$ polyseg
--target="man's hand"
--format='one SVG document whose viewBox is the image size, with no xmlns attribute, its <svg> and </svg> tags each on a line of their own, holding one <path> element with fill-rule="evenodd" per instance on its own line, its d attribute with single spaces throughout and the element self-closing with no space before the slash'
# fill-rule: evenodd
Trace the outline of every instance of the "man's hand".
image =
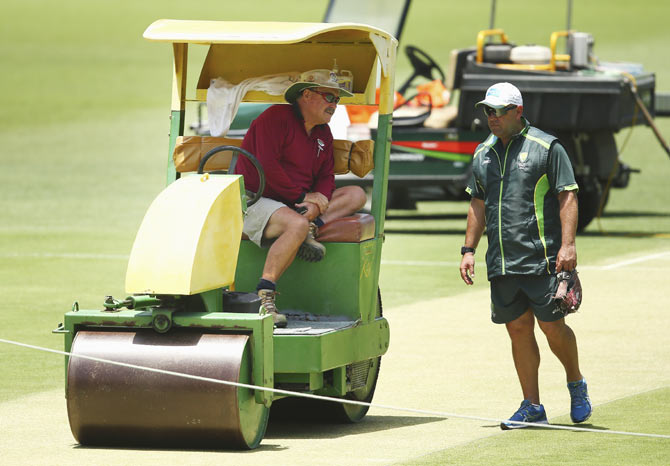
<svg viewBox="0 0 670 466">
<path fill-rule="evenodd" d="M 474 268 L 475 264 L 475 259 L 473 253 L 467 253 L 463 255 L 462 260 L 460 266 L 460 272 L 462 280 L 468 285 L 473 285 L 473 281 L 475 274 Z"/>
<path fill-rule="evenodd" d="M 474 197 L 471 200 L 467 218 L 466 234 L 464 244 L 475 249 L 483 233 L 486 224 L 485 217 L 485 201 Z M 460 266 L 460 272 L 462 280 L 468 285 L 473 285 L 475 273 L 475 262 L 474 253 L 467 252 L 463 255 Z"/>
<path fill-rule="evenodd" d="M 559 273 L 563 271 L 572 272 L 576 268 L 577 264 L 576 247 L 574 243 L 567 245 L 562 245 L 557 255 L 556 268 L 556 273 Z"/>
<path fill-rule="evenodd" d="M 329 202 L 326 196 L 319 192 L 310 192 L 305 195 L 303 202 L 295 205 L 298 207 L 303 206 L 309 207 L 306 204 L 311 203 L 317 206 L 319 210 L 319 214 L 324 214 L 328 207 Z"/>
<path fill-rule="evenodd" d="M 313 220 L 320 215 L 319 207 L 315 204 L 310 202 L 304 202 L 296 205 L 297 208 L 302 207 L 305 209 L 300 213 L 304 216 L 310 221 L 314 221 Z"/>
</svg>

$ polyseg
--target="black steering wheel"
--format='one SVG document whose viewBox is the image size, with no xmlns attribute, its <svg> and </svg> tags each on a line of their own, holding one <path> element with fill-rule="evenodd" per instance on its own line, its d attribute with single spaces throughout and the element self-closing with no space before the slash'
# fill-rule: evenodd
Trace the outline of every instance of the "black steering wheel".
<svg viewBox="0 0 670 466">
<path fill-rule="evenodd" d="M 249 207 L 257 202 L 261 197 L 265 187 L 265 177 L 263 169 L 259 161 L 254 155 L 242 148 L 235 146 L 226 145 L 217 147 L 207 152 L 200 162 L 197 173 L 199 174 L 203 174 L 205 165 L 210 158 L 216 154 L 223 151 L 229 151 L 233 152 L 233 156 L 231 162 L 227 171 L 214 171 L 210 173 L 233 173 L 234 171 L 237 160 L 236 152 L 241 154 L 251 161 L 255 168 L 259 176 L 259 186 L 257 192 L 246 191 L 247 194 L 251 193 L 247 200 L 247 207 Z"/>
<path fill-rule="evenodd" d="M 432 80 L 436 79 L 433 75 L 434 70 L 438 74 L 441 81 L 445 82 L 445 75 L 440 66 L 427 54 L 414 46 L 408 45 L 405 48 L 405 52 L 414 70 L 413 74 L 410 77 L 400 88 L 398 92 L 403 95 L 414 79 L 420 76 L 432 81 Z"/>
</svg>

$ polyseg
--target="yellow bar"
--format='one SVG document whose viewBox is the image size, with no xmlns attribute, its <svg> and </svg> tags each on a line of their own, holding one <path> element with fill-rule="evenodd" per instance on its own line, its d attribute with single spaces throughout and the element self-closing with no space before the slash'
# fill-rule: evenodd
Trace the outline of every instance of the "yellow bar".
<svg viewBox="0 0 670 466">
<path fill-rule="evenodd" d="M 477 58 L 476 56 L 477 63 L 483 63 L 483 57 L 484 41 L 487 37 L 497 35 L 501 36 L 501 41 L 504 45 L 508 42 L 508 38 L 503 29 L 493 29 L 489 30 L 484 30 L 479 32 L 477 38 Z"/>
<path fill-rule="evenodd" d="M 514 70 L 531 70 L 552 71 L 556 70 L 549 64 L 497 64 L 496 67 L 498 68 Z"/>
<path fill-rule="evenodd" d="M 176 111 L 183 111 L 185 107 L 186 84 L 188 49 L 188 44 L 182 43 L 174 43 L 173 46 L 174 57 L 173 72 L 173 78 L 172 97 L 171 110 Z"/>
<path fill-rule="evenodd" d="M 560 37 L 565 37 L 569 35 L 571 31 L 556 31 L 551 34 L 550 39 L 551 58 L 550 61 L 550 70 L 555 72 L 556 68 L 556 61 L 570 61 L 570 55 L 566 54 L 556 54 L 557 42 Z"/>
<path fill-rule="evenodd" d="M 391 114 L 393 111 L 394 98 L 393 85 L 393 81 L 388 77 L 382 76 L 380 86 L 380 94 L 379 113 L 380 115 L 387 114 Z"/>
<path fill-rule="evenodd" d="M 394 71 L 397 55 L 397 41 L 394 40 L 389 43 L 386 52 L 387 68 L 385 74 L 382 65 L 382 73 L 380 73 L 380 93 L 379 114 L 381 115 L 393 113 L 394 105 L 394 80 L 395 76 Z M 372 77 L 370 81 L 374 81 Z"/>
</svg>

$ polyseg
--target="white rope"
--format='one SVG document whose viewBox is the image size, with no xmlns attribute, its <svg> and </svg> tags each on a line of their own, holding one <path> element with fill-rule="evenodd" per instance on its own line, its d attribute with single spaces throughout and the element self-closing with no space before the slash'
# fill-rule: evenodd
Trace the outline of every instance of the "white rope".
<svg viewBox="0 0 670 466">
<path fill-rule="evenodd" d="M 63 252 L 59 253 L 47 252 L 8 252 L 0 253 L 0 257 L 5 258 L 48 258 L 65 259 L 96 260 L 127 260 L 130 256 L 126 254 L 79 253 L 75 252 Z M 666 251 L 607 265 L 585 265 L 579 266 L 579 270 L 602 270 L 607 271 L 645 262 L 645 267 L 649 268 L 649 261 L 655 261 L 664 257 L 670 255 L 670 251 Z M 389 260 L 382 259 L 381 265 L 408 267 L 454 267 L 459 266 L 460 262 L 453 261 Z M 664 270 L 668 268 L 663 266 L 655 267 L 652 265 L 650 268 Z"/>
<path fill-rule="evenodd" d="M 330 397 L 259 386 L 187 374 L 166 370 L 147 367 L 100 358 L 51 349 L 4 339 L 0 338 L 0 342 L 30 349 L 78 358 L 129 368 L 190 379 L 256 390 L 261 390 L 283 395 L 293 396 L 367 407 L 449 418 L 456 418 L 500 423 L 504 422 L 514 424 L 558 430 L 563 430 L 643 437 L 670 439 L 669 435 L 593 429 L 580 427 L 530 423 L 519 421 L 511 421 L 507 419 L 499 419 L 486 417 L 465 415 L 437 411 L 408 408 Z"/>
</svg>

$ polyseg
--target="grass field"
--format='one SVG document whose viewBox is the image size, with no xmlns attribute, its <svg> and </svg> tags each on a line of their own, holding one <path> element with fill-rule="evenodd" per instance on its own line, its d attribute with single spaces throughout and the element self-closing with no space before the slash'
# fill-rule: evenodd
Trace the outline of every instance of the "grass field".
<svg viewBox="0 0 670 466">
<path fill-rule="evenodd" d="M 171 53 L 168 46 L 143 41 L 140 34 L 157 18 L 319 21 L 328 2 L 267 1 L 230 2 L 153 0 L 143 2 L 7 0 L 0 18 L 0 87 L 3 99 L 0 108 L 0 209 L 0 338 L 61 349 L 62 339 L 50 333 L 77 299 L 83 308 L 99 307 L 105 295 L 122 296 L 127 255 L 146 207 L 163 186 L 169 111 Z M 668 265 L 661 258 L 670 251 L 670 161 L 658 145 L 648 127 L 635 128 L 622 159 L 643 173 L 633 175 L 630 188 L 612 192 L 606 214 L 577 238 L 580 267 L 618 300 L 615 312 L 601 302 L 590 301 L 587 282 L 584 319 L 594 319 L 590 326 L 575 320 L 579 339 L 588 347 L 584 364 L 600 383 L 597 415 L 592 422 L 609 429 L 670 434 L 669 357 L 660 327 L 668 320 L 655 321 L 653 310 L 667 313 L 667 303 L 655 301 L 638 310 L 639 297 L 647 294 L 645 276 L 649 276 L 657 296 L 667 285 Z M 402 341 L 409 319 L 399 313 L 413 311 L 420 320 L 422 306 L 445 305 L 440 299 L 455 297 L 465 303 L 487 290 L 482 255 L 478 255 L 477 284 L 466 290 L 457 274 L 458 252 L 464 236 L 466 203 L 421 203 L 417 212 L 391 211 L 388 220 L 381 281 L 385 309 L 389 309 L 394 341 Z M 617 437 L 535 431 L 497 435 L 483 434 L 444 446 L 434 445 L 420 449 L 407 464 L 555 464 L 567 462 L 566 451 L 579 459 L 574 464 L 667 464 L 669 441 L 645 440 L 623 441 Z M 575 1 L 573 28 L 595 34 L 595 52 L 604 61 L 634 61 L 657 73 L 657 89 L 670 91 L 670 62 L 667 58 L 669 4 L 665 1 Z M 447 63 L 450 49 L 473 44 L 477 30 L 487 27 L 489 1 L 459 2 L 418 0 L 411 8 L 403 42 L 423 48 L 440 63 Z M 5 404 L 58 389 L 63 385 L 62 363 L 59 357 L 0 344 L 0 427 L 12 429 L 13 419 L 3 415 Z M 498 2 L 498 22 L 516 43 L 548 44 L 549 32 L 565 26 L 565 4 L 511 0 Z M 499 337 L 493 350 L 511 361 L 502 330 L 487 323 L 485 304 L 472 309 L 444 309 L 451 319 L 443 337 L 412 334 L 448 358 L 465 358 L 471 348 L 452 354 L 447 340 L 465 331 L 472 341 L 489 344 L 481 332 L 497 332 Z M 476 365 L 462 369 L 481 382 L 467 385 L 476 392 L 465 396 L 455 386 L 423 388 L 444 391 L 450 396 L 476 397 L 481 403 L 461 406 L 483 414 L 490 396 L 491 367 Z M 518 391 L 511 364 L 504 371 L 507 377 L 504 404 L 495 414 L 503 416 L 518 404 Z M 617 275 L 602 281 L 604 267 L 643 256 L 650 260 L 620 270 L 631 279 Z M 458 312 L 481 313 L 481 328 L 459 329 Z M 543 355 L 553 377 L 547 384 L 561 385 L 560 371 L 550 361 L 552 357 L 544 347 Z M 404 57 L 399 61 L 397 83 L 410 72 Z M 645 342 L 644 350 L 632 343 L 647 338 L 647 325 L 659 339 Z M 522 451 L 543 451 L 540 461 L 517 456 Z M 657 121 L 665 137 L 670 139 L 670 119 Z M 598 358 L 602 358 L 612 373 L 598 370 Z M 635 368 L 610 363 L 617 356 Z M 389 381 L 403 382 L 398 374 L 388 374 Z M 204 51 L 195 49 L 190 57 L 196 61 Z M 617 136 L 620 144 L 628 134 L 625 130 Z M 420 399 L 403 398 L 412 406 Z M 439 395 L 428 393 L 429 399 L 440 400 Z M 566 422 L 565 415 L 550 421 Z M 630 390 L 618 386 L 630 382 Z"/>
</svg>

